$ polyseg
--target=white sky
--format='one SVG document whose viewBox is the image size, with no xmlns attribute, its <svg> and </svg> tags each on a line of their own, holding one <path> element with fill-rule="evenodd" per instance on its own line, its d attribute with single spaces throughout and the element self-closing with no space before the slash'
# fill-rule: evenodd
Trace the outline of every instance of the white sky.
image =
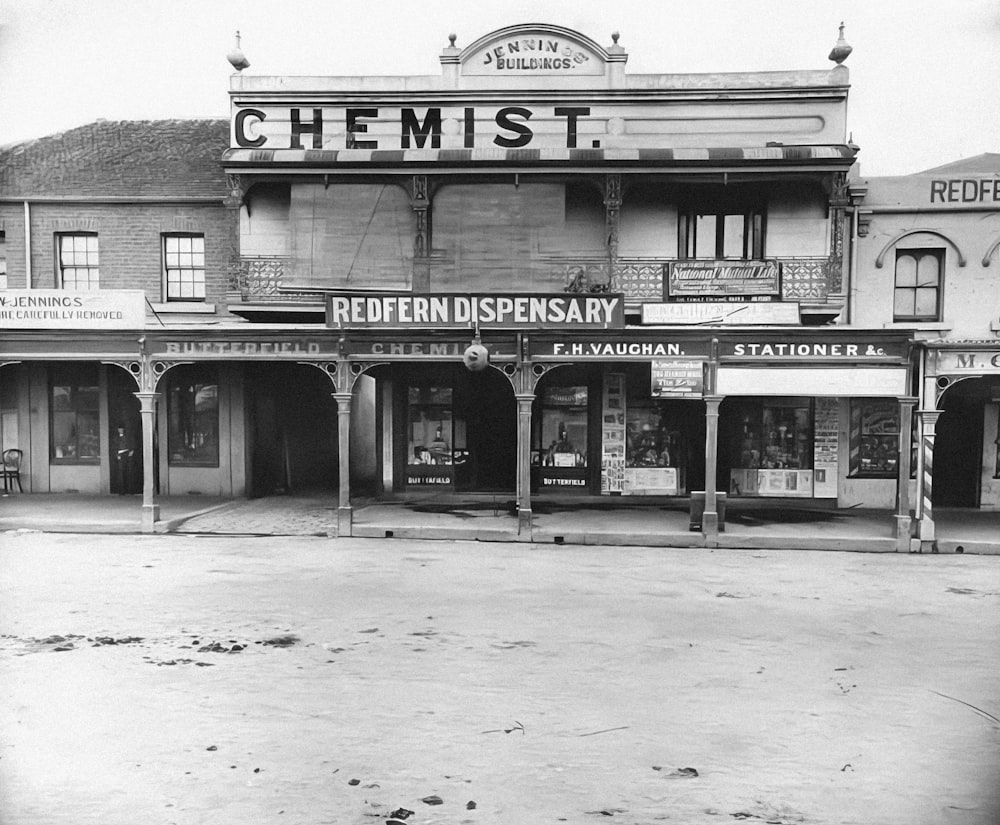
<svg viewBox="0 0 1000 825">
<path fill-rule="evenodd" d="M 991 0 L 621 0 L 610 3 L 593 0 L 375 0 L 347 3 L 335 0 L 0 0 L 0 145 L 46 135 L 96 120 L 228 116 L 229 53 L 239 28 L 252 75 L 439 74 L 438 57 L 452 31 L 460 48 L 495 29 L 519 23 L 548 22 L 572 28 L 607 46 L 616 29 L 629 56 L 628 72 L 647 73 L 820 69 L 832 67 L 827 58 L 842 20 L 854 52 L 846 62 L 851 74 L 848 127 L 861 148 L 860 165 L 865 176 L 907 174 L 985 152 L 1000 152 L 1000 4 Z"/>
</svg>

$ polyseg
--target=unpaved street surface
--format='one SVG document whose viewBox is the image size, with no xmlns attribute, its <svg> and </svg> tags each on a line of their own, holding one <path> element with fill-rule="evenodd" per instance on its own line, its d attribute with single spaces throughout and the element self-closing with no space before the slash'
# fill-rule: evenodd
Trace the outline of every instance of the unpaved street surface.
<svg viewBox="0 0 1000 825">
<path fill-rule="evenodd" d="M 994 557 L 540 546 L 486 543 L 179 536 L 84 536 L 10 532 L 0 535 L 0 811 L 2 825 L 271 825 L 459 823 L 838 823 L 890 825 L 998 825 L 1000 747 L 1000 566 Z"/>
</svg>

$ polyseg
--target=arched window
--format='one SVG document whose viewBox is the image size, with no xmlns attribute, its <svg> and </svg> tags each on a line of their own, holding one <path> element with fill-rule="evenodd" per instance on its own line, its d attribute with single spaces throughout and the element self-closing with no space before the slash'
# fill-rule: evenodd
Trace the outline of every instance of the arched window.
<svg viewBox="0 0 1000 825">
<path fill-rule="evenodd" d="M 944 257 L 944 249 L 908 249 L 896 251 L 896 261 L 894 295 L 894 321 L 940 321 L 942 281 Z"/>
</svg>

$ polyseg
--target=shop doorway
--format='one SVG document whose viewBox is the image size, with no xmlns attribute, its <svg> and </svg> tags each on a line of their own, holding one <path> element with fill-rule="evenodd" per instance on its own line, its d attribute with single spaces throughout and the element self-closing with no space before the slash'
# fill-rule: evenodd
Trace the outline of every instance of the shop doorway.
<svg viewBox="0 0 1000 825">
<path fill-rule="evenodd" d="M 405 388 L 396 407 L 396 477 L 403 479 L 407 490 L 449 489 L 459 492 L 513 492 L 516 483 L 517 425 L 516 402 L 511 385 L 504 375 L 492 368 L 472 373 L 459 364 L 436 364 L 399 372 L 400 382 Z"/>
<path fill-rule="evenodd" d="M 943 411 L 936 424 L 932 489 L 933 505 L 945 507 L 978 507 L 980 502 L 980 482 L 983 446 L 983 423 L 986 403 L 989 393 L 989 384 L 981 379 L 969 379 L 958 383 L 947 390 L 942 400 Z"/>
<path fill-rule="evenodd" d="M 248 495 L 252 497 L 335 489 L 338 475 L 337 410 L 329 380 L 318 369 L 306 365 L 261 363 L 248 365 L 245 374 L 248 451 Z"/>
<path fill-rule="evenodd" d="M 109 368 L 107 372 L 109 437 L 108 442 L 110 477 L 109 489 L 111 494 L 126 495 L 143 493 L 143 460 L 140 404 L 135 395 L 136 389 L 135 381 L 121 369 Z"/>
<path fill-rule="evenodd" d="M 479 372 L 460 371 L 455 386 L 455 409 L 456 431 L 464 425 L 466 460 L 456 466 L 455 485 L 457 491 L 484 492 L 514 492 L 516 480 L 517 409 L 510 381 L 501 373 L 491 367 Z"/>
</svg>

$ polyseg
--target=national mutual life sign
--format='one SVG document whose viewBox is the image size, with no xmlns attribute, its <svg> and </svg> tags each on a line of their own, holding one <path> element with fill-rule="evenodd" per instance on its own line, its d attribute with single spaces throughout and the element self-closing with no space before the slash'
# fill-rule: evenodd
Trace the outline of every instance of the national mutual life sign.
<svg viewBox="0 0 1000 825">
<path fill-rule="evenodd" d="M 777 301 L 780 296 L 780 268 L 776 262 L 726 261 L 679 261 L 666 264 L 667 301 Z"/>
<path fill-rule="evenodd" d="M 624 300 L 622 294 L 431 294 L 427 295 L 367 294 L 329 294 L 326 299 L 326 322 L 328 327 L 343 329 L 420 327 L 429 328 L 557 329 L 621 329 L 624 325 Z"/>
</svg>

